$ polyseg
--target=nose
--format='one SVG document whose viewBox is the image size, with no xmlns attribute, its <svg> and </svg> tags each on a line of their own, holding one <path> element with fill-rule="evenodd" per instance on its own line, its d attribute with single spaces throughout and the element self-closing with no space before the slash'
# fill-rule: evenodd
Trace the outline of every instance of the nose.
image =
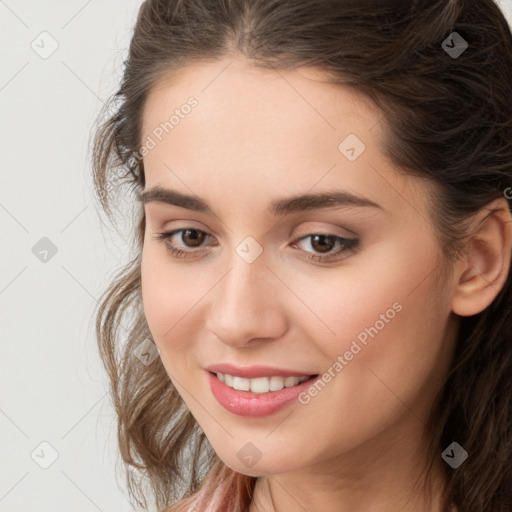
<svg viewBox="0 0 512 512">
<path fill-rule="evenodd" d="M 264 259 L 260 257 L 256 261 L 249 263 L 235 255 L 231 269 L 211 292 L 212 301 L 206 324 L 206 328 L 216 335 L 225 344 L 240 348 L 258 341 L 275 339 L 283 336 L 287 329 L 287 321 L 285 309 L 281 301 L 283 297 L 283 285 L 266 265 Z"/>
</svg>

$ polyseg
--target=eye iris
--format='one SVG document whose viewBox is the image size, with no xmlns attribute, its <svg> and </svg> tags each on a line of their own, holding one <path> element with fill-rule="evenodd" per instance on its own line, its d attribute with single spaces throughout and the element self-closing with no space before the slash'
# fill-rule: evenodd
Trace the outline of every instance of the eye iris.
<svg viewBox="0 0 512 512">
<path fill-rule="evenodd" d="M 182 235 L 182 239 L 186 244 L 194 247 L 195 246 L 199 246 L 204 240 L 204 235 L 206 234 L 201 232 L 197 230 L 186 229 L 188 230 L 184 230 Z M 188 238 L 193 241 L 191 243 L 186 240 L 186 238 Z"/>
<path fill-rule="evenodd" d="M 313 235 L 312 238 L 311 244 L 314 249 L 319 252 L 329 252 L 334 247 L 335 243 L 334 237 L 331 235 Z M 327 248 L 324 244 L 326 239 L 329 239 L 331 242 L 327 244 Z M 316 245 L 319 240 L 320 242 L 320 246 Z"/>
</svg>

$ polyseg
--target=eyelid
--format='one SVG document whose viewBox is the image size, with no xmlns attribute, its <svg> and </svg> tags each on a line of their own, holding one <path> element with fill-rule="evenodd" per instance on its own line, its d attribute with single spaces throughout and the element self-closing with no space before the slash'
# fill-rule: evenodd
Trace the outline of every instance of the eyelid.
<svg viewBox="0 0 512 512">
<path fill-rule="evenodd" d="M 296 239 L 298 238 L 302 238 L 305 236 L 316 234 L 322 234 L 332 236 L 338 236 L 342 238 L 359 238 L 359 234 L 346 228 L 342 228 L 339 226 L 332 226 L 328 228 L 318 226 L 314 226 L 308 225 L 308 228 L 301 225 L 301 227 L 294 229 L 290 234 L 290 238 Z M 341 233 L 336 230 L 341 230 Z"/>
</svg>

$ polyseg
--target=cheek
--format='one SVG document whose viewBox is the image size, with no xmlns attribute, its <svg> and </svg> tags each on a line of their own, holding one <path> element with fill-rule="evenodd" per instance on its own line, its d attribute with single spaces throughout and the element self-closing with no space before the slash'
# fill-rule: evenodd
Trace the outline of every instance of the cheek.
<svg viewBox="0 0 512 512">
<path fill-rule="evenodd" d="M 436 254 L 426 246 L 417 248 L 415 253 L 408 245 L 409 251 L 392 249 L 386 254 L 382 252 L 370 261 L 361 258 L 352 266 L 322 278 L 315 281 L 314 293 L 311 292 L 311 279 L 295 277 L 294 289 L 317 315 L 307 314 L 310 332 L 319 352 L 323 353 L 330 368 L 342 357 L 342 362 L 331 369 L 331 373 L 345 373 L 343 388 L 347 394 L 370 389 L 377 391 L 385 385 L 379 379 L 406 396 L 412 396 L 435 369 L 436 363 L 442 356 L 444 331 L 450 312 L 449 303 L 435 285 L 433 271 L 436 266 Z M 368 401 L 375 402 L 369 392 Z M 369 379 L 375 381 L 369 388 Z"/>
<path fill-rule="evenodd" d="M 178 266 L 167 261 L 165 254 L 161 254 L 161 249 L 147 246 L 143 249 L 141 264 L 141 290 L 144 313 L 155 343 L 161 348 L 169 349 L 169 340 L 173 340 L 172 348 L 179 348 L 179 340 L 183 338 L 183 329 L 190 327 L 187 317 L 188 312 L 192 310 L 194 306 L 207 291 L 207 285 L 192 279 L 186 271 L 180 270 Z"/>
<path fill-rule="evenodd" d="M 143 249 L 141 263 L 141 291 L 144 313 L 150 330 L 157 345 L 163 334 L 165 312 L 169 303 L 166 296 L 170 289 L 165 286 L 162 276 L 162 270 L 154 251 L 147 247 L 147 241 Z"/>
<path fill-rule="evenodd" d="M 344 276 L 338 278 L 339 286 L 334 286 L 332 277 L 317 281 L 316 293 L 306 297 L 311 310 L 320 312 L 322 323 L 308 314 L 301 324 L 303 330 L 307 329 L 318 353 L 322 353 L 325 364 L 320 376 L 324 381 L 307 396 L 303 396 L 296 423 L 291 428 L 298 439 L 306 432 L 318 430 L 318 418 L 322 418 L 323 440 L 319 439 L 309 447 L 300 447 L 305 457 L 317 457 L 319 449 L 322 453 L 343 452 L 386 429 L 404 415 L 423 419 L 426 423 L 433 396 L 446 368 L 444 364 L 447 356 L 444 331 L 449 314 L 449 301 L 439 296 L 432 272 L 434 260 L 412 256 L 394 264 L 367 266 L 365 272 L 348 270 Z M 296 278 L 297 293 L 305 293 L 307 283 Z M 324 323 L 336 333 L 330 334 Z"/>
<path fill-rule="evenodd" d="M 197 264 L 177 263 L 160 247 L 149 244 L 143 249 L 141 263 L 141 292 L 145 317 L 153 339 L 159 350 L 162 363 L 171 379 L 176 378 L 173 382 L 180 391 L 179 382 L 187 382 L 187 390 L 200 385 L 199 381 L 190 378 L 191 373 L 198 371 L 198 363 L 206 347 L 201 342 L 209 333 L 204 329 L 210 309 L 212 291 L 225 273 L 225 269 L 213 269 L 207 266 L 199 269 Z M 185 400 L 188 395 L 180 393 Z M 193 411 L 193 404 L 189 404 Z"/>
<path fill-rule="evenodd" d="M 392 326 L 421 331 L 420 323 L 430 314 L 438 312 L 435 303 L 437 291 L 433 283 L 433 271 L 436 267 L 437 256 L 432 245 L 422 244 L 412 248 L 410 241 L 382 244 L 379 250 L 369 251 L 354 258 L 354 263 L 338 271 L 336 276 L 327 275 L 319 281 L 316 293 L 312 295 L 314 306 L 319 315 L 342 341 L 352 338 L 363 332 L 370 336 L 367 329 L 374 333 L 375 327 L 381 334 Z M 312 283 L 303 282 L 304 294 L 306 287 Z M 364 334 L 360 337 L 364 340 Z"/>
<path fill-rule="evenodd" d="M 145 317 L 153 339 L 160 352 L 161 361 L 170 379 L 188 406 L 194 411 L 194 404 L 188 402 L 189 394 L 198 383 L 189 380 L 190 372 L 196 369 L 197 363 L 195 356 L 196 342 L 200 335 L 202 322 L 194 321 L 194 317 L 200 310 L 201 299 L 211 287 L 211 283 L 202 284 L 189 273 L 182 271 L 176 264 L 170 264 L 165 255 L 160 254 L 158 250 L 148 248 L 143 251 L 141 266 L 141 292 Z M 193 394 L 198 395 L 197 389 Z M 185 388 L 181 387 L 186 382 Z"/>
</svg>

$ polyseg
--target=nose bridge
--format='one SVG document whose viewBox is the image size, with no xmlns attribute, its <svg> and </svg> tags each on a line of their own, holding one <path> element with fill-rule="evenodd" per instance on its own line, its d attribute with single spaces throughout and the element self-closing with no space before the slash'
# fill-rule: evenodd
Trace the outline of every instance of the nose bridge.
<svg viewBox="0 0 512 512">
<path fill-rule="evenodd" d="M 251 252 L 251 245 L 246 253 L 240 249 L 248 249 L 243 243 L 238 246 L 230 261 L 231 268 L 219 283 L 214 294 L 207 323 L 207 327 L 223 341 L 232 344 L 243 344 L 255 338 L 266 338 L 280 336 L 285 326 L 284 312 L 279 306 L 279 295 L 275 293 L 275 283 L 271 284 L 273 276 L 267 266 L 267 260 L 262 253 L 253 259 L 245 257 Z"/>
<path fill-rule="evenodd" d="M 231 269 L 220 284 L 220 289 L 216 301 L 217 310 L 222 312 L 224 315 L 235 314 L 247 321 L 258 316 L 264 304 L 269 302 L 268 297 L 269 287 L 267 275 L 269 271 L 266 267 L 264 258 L 261 256 L 254 261 L 249 263 L 236 253 L 231 260 Z"/>
<path fill-rule="evenodd" d="M 226 277 L 223 286 L 223 298 L 229 302 L 231 297 L 236 300 L 238 296 L 249 305 L 257 303 L 261 300 L 260 294 L 263 292 L 265 287 L 260 285 L 269 281 L 269 271 L 267 267 L 268 261 L 268 252 L 264 250 L 262 245 L 252 236 L 247 236 L 234 247 L 232 247 L 228 263 L 231 269 Z"/>
</svg>

